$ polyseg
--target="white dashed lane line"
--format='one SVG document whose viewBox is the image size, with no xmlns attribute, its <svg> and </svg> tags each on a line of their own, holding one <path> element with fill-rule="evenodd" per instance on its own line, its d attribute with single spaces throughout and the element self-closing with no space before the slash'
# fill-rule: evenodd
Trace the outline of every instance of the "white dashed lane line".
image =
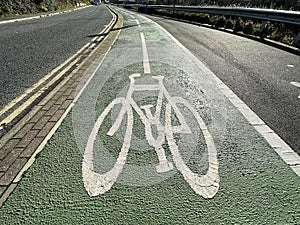
<svg viewBox="0 0 300 225">
<path fill-rule="evenodd" d="M 148 53 L 146 45 L 145 36 L 144 38 L 144 33 L 140 33 L 142 43 L 143 59 L 144 72 L 145 74 L 149 74 L 151 73 L 149 60 Z"/>
<path fill-rule="evenodd" d="M 141 27 L 141 26 L 138 20 L 136 18 L 136 22 L 139 27 Z"/>
<path fill-rule="evenodd" d="M 291 85 L 295 86 L 300 88 L 300 83 L 296 82 L 290 82 Z M 298 99 L 300 99 L 300 95 L 299 93 Z"/>
<path fill-rule="evenodd" d="M 297 87 L 300 87 L 300 83 L 296 82 L 291 82 L 289 83 Z"/>
</svg>

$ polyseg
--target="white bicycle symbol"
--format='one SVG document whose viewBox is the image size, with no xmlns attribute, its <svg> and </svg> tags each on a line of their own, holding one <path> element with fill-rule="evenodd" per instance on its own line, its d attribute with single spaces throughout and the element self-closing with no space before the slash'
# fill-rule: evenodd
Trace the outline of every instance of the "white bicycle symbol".
<svg viewBox="0 0 300 225">
<path fill-rule="evenodd" d="M 112 186 L 121 172 L 126 161 L 130 147 L 133 125 L 133 109 L 136 111 L 145 127 L 145 136 L 150 146 L 154 147 L 158 157 L 159 162 L 156 168 L 157 172 L 161 173 L 169 171 L 173 169 L 173 163 L 167 160 L 164 148 L 162 147 L 163 141 L 167 140 L 174 164 L 194 191 L 205 198 L 211 198 L 218 192 L 219 186 L 218 164 L 217 153 L 213 139 L 205 123 L 198 113 L 191 105 L 188 101 L 180 97 L 170 96 L 163 83 L 164 76 L 152 76 L 152 78 L 158 81 L 158 84 L 152 85 L 140 85 L 135 84 L 135 78 L 140 77 L 140 74 L 133 74 L 129 76 L 130 84 L 126 97 L 118 97 L 111 102 L 100 115 L 97 120 L 88 139 L 83 158 L 82 167 L 83 180 L 85 188 L 90 196 L 95 196 L 106 193 Z M 127 125 L 121 150 L 113 167 L 107 172 L 101 174 L 94 171 L 93 160 L 94 143 L 102 123 L 108 114 L 116 104 L 121 104 L 121 109 L 115 121 L 107 133 L 108 136 L 113 136 L 120 126 L 126 113 L 127 115 Z M 191 130 L 177 104 L 181 104 L 188 108 L 196 120 L 202 132 L 206 142 L 208 154 L 208 169 L 205 175 L 200 176 L 192 171 L 185 163 L 180 153 L 174 137 L 174 133 L 181 133 L 190 134 Z M 144 105 L 139 107 L 132 97 L 133 93 L 140 91 L 159 91 L 155 112 L 151 112 L 152 105 Z M 166 99 L 165 118 L 165 127 L 160 121 L 160 116 L 164 97 Z M 180 125 L 172 126 L 171 115 L 173 112 L 178 119 Z M 158 134 L 156 140 L 152 133 L 151 126 L 156 126 Z"/>
</svg>

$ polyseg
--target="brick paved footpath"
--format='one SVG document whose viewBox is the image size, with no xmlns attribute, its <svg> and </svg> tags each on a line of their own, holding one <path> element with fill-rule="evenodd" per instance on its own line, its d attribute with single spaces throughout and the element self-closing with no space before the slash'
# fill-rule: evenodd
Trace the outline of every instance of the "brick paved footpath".
<svg viewBox="0 0 300 225">
<path fill-rule="evenodd" d="M 96 69 L 103 59 L 119 32 L 116 28 L 121 27 L 122 19 L 119 15 L 119 18 L 113 29 L 88 57 L 68 76 L 36 106 L 15 126 L 3 137 L 0 140 L 0 208 L 17 185 L 20 180 L 22 173 L 27 167 L 31 165 L 38 153 L 46 144 L 60 124 L 63 116 L 71 105 L 77 94 L 82 88 L 85 83 Z"/>
</svg>

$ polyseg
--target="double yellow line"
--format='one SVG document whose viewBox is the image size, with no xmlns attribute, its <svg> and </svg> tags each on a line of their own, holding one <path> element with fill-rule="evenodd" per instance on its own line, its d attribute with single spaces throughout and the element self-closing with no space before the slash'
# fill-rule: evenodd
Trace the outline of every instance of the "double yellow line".
<svg viewBox="0 0 300 225">
<path fill-rule="evenodd" d="M 0 117 L 6 114 L 11 110 L 14 109 L 13 112 L 9 113 L 0 123 L 0 131 L 4 129 L 8 125 L 16 118 L 26 109 L 32 105 L 35 101 L 47 91 L 59 80 L 73 67 L 78 63 L 79 63 L 82 58 L 85 54 L 90 53 L 101 40 L 104 39 L 104 34 L 108 32 L 111 28 L 115 21 L 114 19 L 99 33 L 99 37 L 95 37 L 72 56 L 59 66 L 54 69 L 36 83 L 29 88 L 22 94 L 18 97 L 13 100 L 7 105 L 2 109 L 0 111 Z M 30 95 L 33 95 L 22 103 L 20 103 Z M 44 84 L 41 88 L 40 86 Z"/>
</svg>

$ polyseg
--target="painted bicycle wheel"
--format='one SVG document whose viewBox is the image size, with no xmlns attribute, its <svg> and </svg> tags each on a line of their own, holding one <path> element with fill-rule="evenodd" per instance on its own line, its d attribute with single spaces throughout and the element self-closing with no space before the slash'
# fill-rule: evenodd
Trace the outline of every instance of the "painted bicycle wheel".
<svg viewBox="0 0 300 225">
<path fill-rule="evenodd" d="M 109 190 L 115 182 L 117 178 L 122 170 L 125 163 L 130 146 L 132 132 L 133 120 L 133 115 L 131 107 L 129 104 L 125 104 L 127 99 L 120 97 L 112 101 L 104 110 L 100 115 L 97 120 L 88 139 L 85 149 L 83 157 L 82 168 L 82 173 L 84 185 L 86 190 L 90 196 L 96 196 L 100 194 L 103 194 Z M 119 114 L 114 123 L 105 135 L 109 136 L 113 136 L 119 128 L 121 123 L 124 118 L 125 114 L 127 114 L 127 122 L 125 134 L 123 143 L 117 158 L 111 169 L 103 173 L 96 172 L 94 166 L 94 151 L 95 151 L 94 147 L 97 136 L 103 127 L 103 122 L 108 115 L 111 110 L 119 104 L 121 104 L 121 109 Z"/>
<path fill-rule="evenodd" d="M 218 192 L 219 186 L 218 163 L 217 157 L 217 153 L 213 138 L 208 129 L 205 123 L 199 114 L 191 105 L 188 101 L 180 97 L 171 97 L 170 101 L 166 107 L 166 136 L 173 159 L 176 168 L 180 171 L 184 178 L 189 184 L 194 191 L 205 198 L 211 198 Z M 206 173 L 202 175 L 192 171 L 187 164 L 181 154 L 175 137 L 180 131 L 177 126 L 174 126 L 174 116 L 171 114 L 180 114 L 180 117 L 184 116 L 182 110 L 189 111 L 190 117 L 195 117 L 192 119 L 188 119 L 184 122 L 189 126 L 189 121 L 191 126 L 198 126 L 199 130 L 201 130 L 206 145 L 207 153 L 207 159 L 208 163 Z M 186 130 L 185 133 L 189 133 Z M 180 109 L 178 107 L 180 104 Z"/>
</svg>

